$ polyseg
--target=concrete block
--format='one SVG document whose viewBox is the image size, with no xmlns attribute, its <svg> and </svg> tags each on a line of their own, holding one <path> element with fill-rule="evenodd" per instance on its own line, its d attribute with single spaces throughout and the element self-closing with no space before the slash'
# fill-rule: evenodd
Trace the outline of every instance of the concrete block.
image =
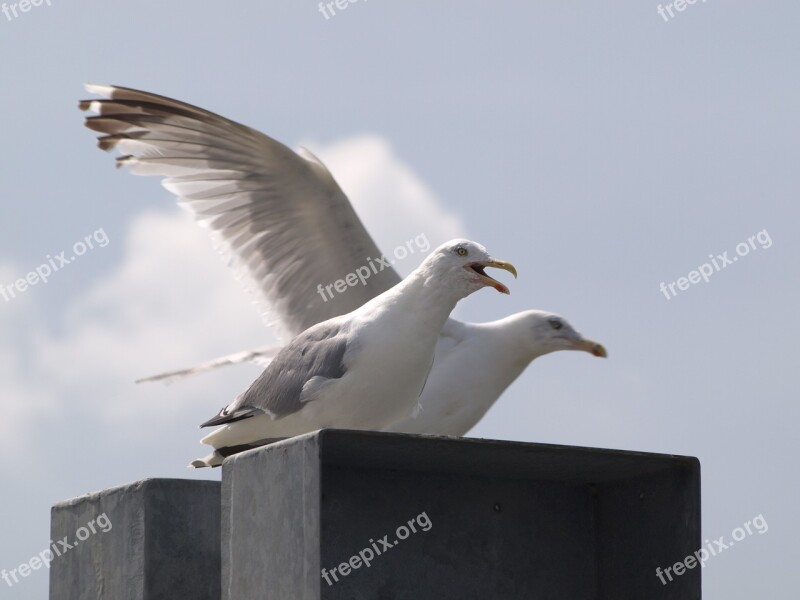
<svg viewBox="0 0 800 600">
<path fill-rule="evenodd" d="M 72 547 L 53 559 L 50 571 L 50 600 L 162 600 L 169 599 L 220 600 L 220 483 L 211 481 L 151 479 L 106 490 L 57 504 L 52 508 L 51 537 L 59 551 L 65 548 L 57 541 L 64 539 Z"/>
<path fill-rule="evenodd" d="M 222 505 L 222 596 L 224 600 L 412 599 L 444 598 L 569 600 L 695 600 L 700 598 L 700 568 L 692 570 L 664 586 L 656 576 L 656 568 L 672 565 L 700 548 L 700 467 L 695 458 L 562 446 L 335 430 L 323 430 L 230 457 L 223 466 Z"/>
</svg>

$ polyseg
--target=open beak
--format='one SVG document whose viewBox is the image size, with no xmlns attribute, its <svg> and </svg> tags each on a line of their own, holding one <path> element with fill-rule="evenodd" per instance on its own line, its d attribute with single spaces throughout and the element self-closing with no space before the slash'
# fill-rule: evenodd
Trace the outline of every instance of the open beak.
<svg viewBox="0 0 800 600">
<path fill-rule="evenodd" d="M 574 344 L 573 348 L 576 350 L 586 351 L 597 357 L 607 358 L 607 352 L 603 345 L 592 340 L 583 338 Z"/>
<path fill-rule="evenodd" d="M 502 269 L 512 273 L 515 278 L 517 278 L 517 272 L 515 267 L 509 262 L 494 259 L 489 261 L 478 261 L 465 266 L 465 268 L 469 269 L 475 272 L 481 280 L 487 285 L 494 288 L 499 292 L 506 294 L 510 294 L 508 287 L 486 274 L 484 270 L 487 267 L 492 267 Z"/>
</svg>

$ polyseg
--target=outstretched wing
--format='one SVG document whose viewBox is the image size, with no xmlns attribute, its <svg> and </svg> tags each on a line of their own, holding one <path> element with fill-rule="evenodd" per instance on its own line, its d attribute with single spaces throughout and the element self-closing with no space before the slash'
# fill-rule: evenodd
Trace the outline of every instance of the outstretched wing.
<svg viewBox="0 0 800 600">
<path fill-rule="evenodd" d="M 86 127 L 100 133 L 99 146 L 103 150 L 119 149 L 118 165 L 128 167 L 133 174 L 164 176 L 162 183 L 210 232 L 223 251 L 230 253 L 237 275 L 254 295 L 266 323 L 277 327 L 279 335 L 290 338 L 313 325 L 353 310 L 401 281 L 394 268 L 371 273 L 366 285 L 351 286 L 342 294 L 325 293 L 324 288 L 382 255 L 339 186 L 325 166 L 309 152 L 299 154 L 262 133 L 195 106 L 150 93 L 115 86 L 87 85 L 87 90 L 106 99 L 82 100 L 80 108 L 98 113 L 86 119 Z"/>
</svg>

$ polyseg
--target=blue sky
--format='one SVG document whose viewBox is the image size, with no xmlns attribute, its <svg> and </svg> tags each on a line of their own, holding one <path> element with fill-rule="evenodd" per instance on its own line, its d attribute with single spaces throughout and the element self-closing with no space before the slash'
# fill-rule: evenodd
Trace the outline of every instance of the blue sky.
<svg viewBox="0 0 800 600">
<path fill-rule="evenodd" d="M 800 493 L 791 457 L 798 452 L 798 401 L 790 382 L 798 352 L 798 155 L 800 91 L 796 3 L 697 2 L 665 22 L 653 2 L 410 2 L 362 0 L 326 20 L 313 0 L 256 4 L 142 0 L 134 4 L 51 1 L 9 20 L 0 13 L 3 93 L 0 97 L 0 286 L 6 286 L 101 228 L 109 240 L 6 303 L 0 296 L 0 470 L 4 483 L 0 568 L 12 569 L 47 547 L 50 504 L 79 494 L 146 477 L 219 477 L 184 469 L 201 450 L 197 425 L 240 392 L 259 371 L 252 367 L 234 368 L 173 386 L 133 386 L 134 378 L 266 343 L 273 339 L 206 238 L 155 180 L 114 170 L 113 159 L 97 150 L 77 108 L 86 81 L 136 87 L 188 101 L 253 126 L 294 147 L 306 144 L 327 162 L 385 251 L 423 232 L 433 244 L 466 234 L 516 264 L 521 274 L 508 298 L 478 293 L 458 306 L 458 317 L 483 322 L 529 308 L 553 310 L 610 350 L 607 362 L 568 352 L 534 362 L 471 434 L 481 437 L 686 454 L 699 457 L 703 466 L 703 536 L 717 539 L 762 513 L 770 528 L 711 560 L 703 572 L 705 598 L 790 598 L 800 525 L 796 508 Z M 668 300 L 658 287 L 675 281 L 765 229 L 771 241 Z M 38 570 L 0 597 L 43 598 L 47 591 L 47 574 Z M 407 274 L 422 257 L 412 256 L 399 267 Z"/>
</svg>

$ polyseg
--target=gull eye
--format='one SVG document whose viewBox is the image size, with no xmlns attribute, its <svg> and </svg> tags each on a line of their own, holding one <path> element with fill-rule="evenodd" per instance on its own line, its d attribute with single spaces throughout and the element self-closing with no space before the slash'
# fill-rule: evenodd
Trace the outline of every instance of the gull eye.
<svg viewBox="0 0 800 600">
<path fill-rule="evenodd" d="M 562 324 L 559 320 L 555 319 L 550 319 L 549 322 L 550 326 L 554 329 L 557 330 L 561 329 L 562 325 Z"/>
<path fill-rule="evenodd" d="M 467 249 L 463 247 L 460 246 L 455 249 L 456 254 L 460 256 L 466 256 L 468 253 Z"/>
</svg>

